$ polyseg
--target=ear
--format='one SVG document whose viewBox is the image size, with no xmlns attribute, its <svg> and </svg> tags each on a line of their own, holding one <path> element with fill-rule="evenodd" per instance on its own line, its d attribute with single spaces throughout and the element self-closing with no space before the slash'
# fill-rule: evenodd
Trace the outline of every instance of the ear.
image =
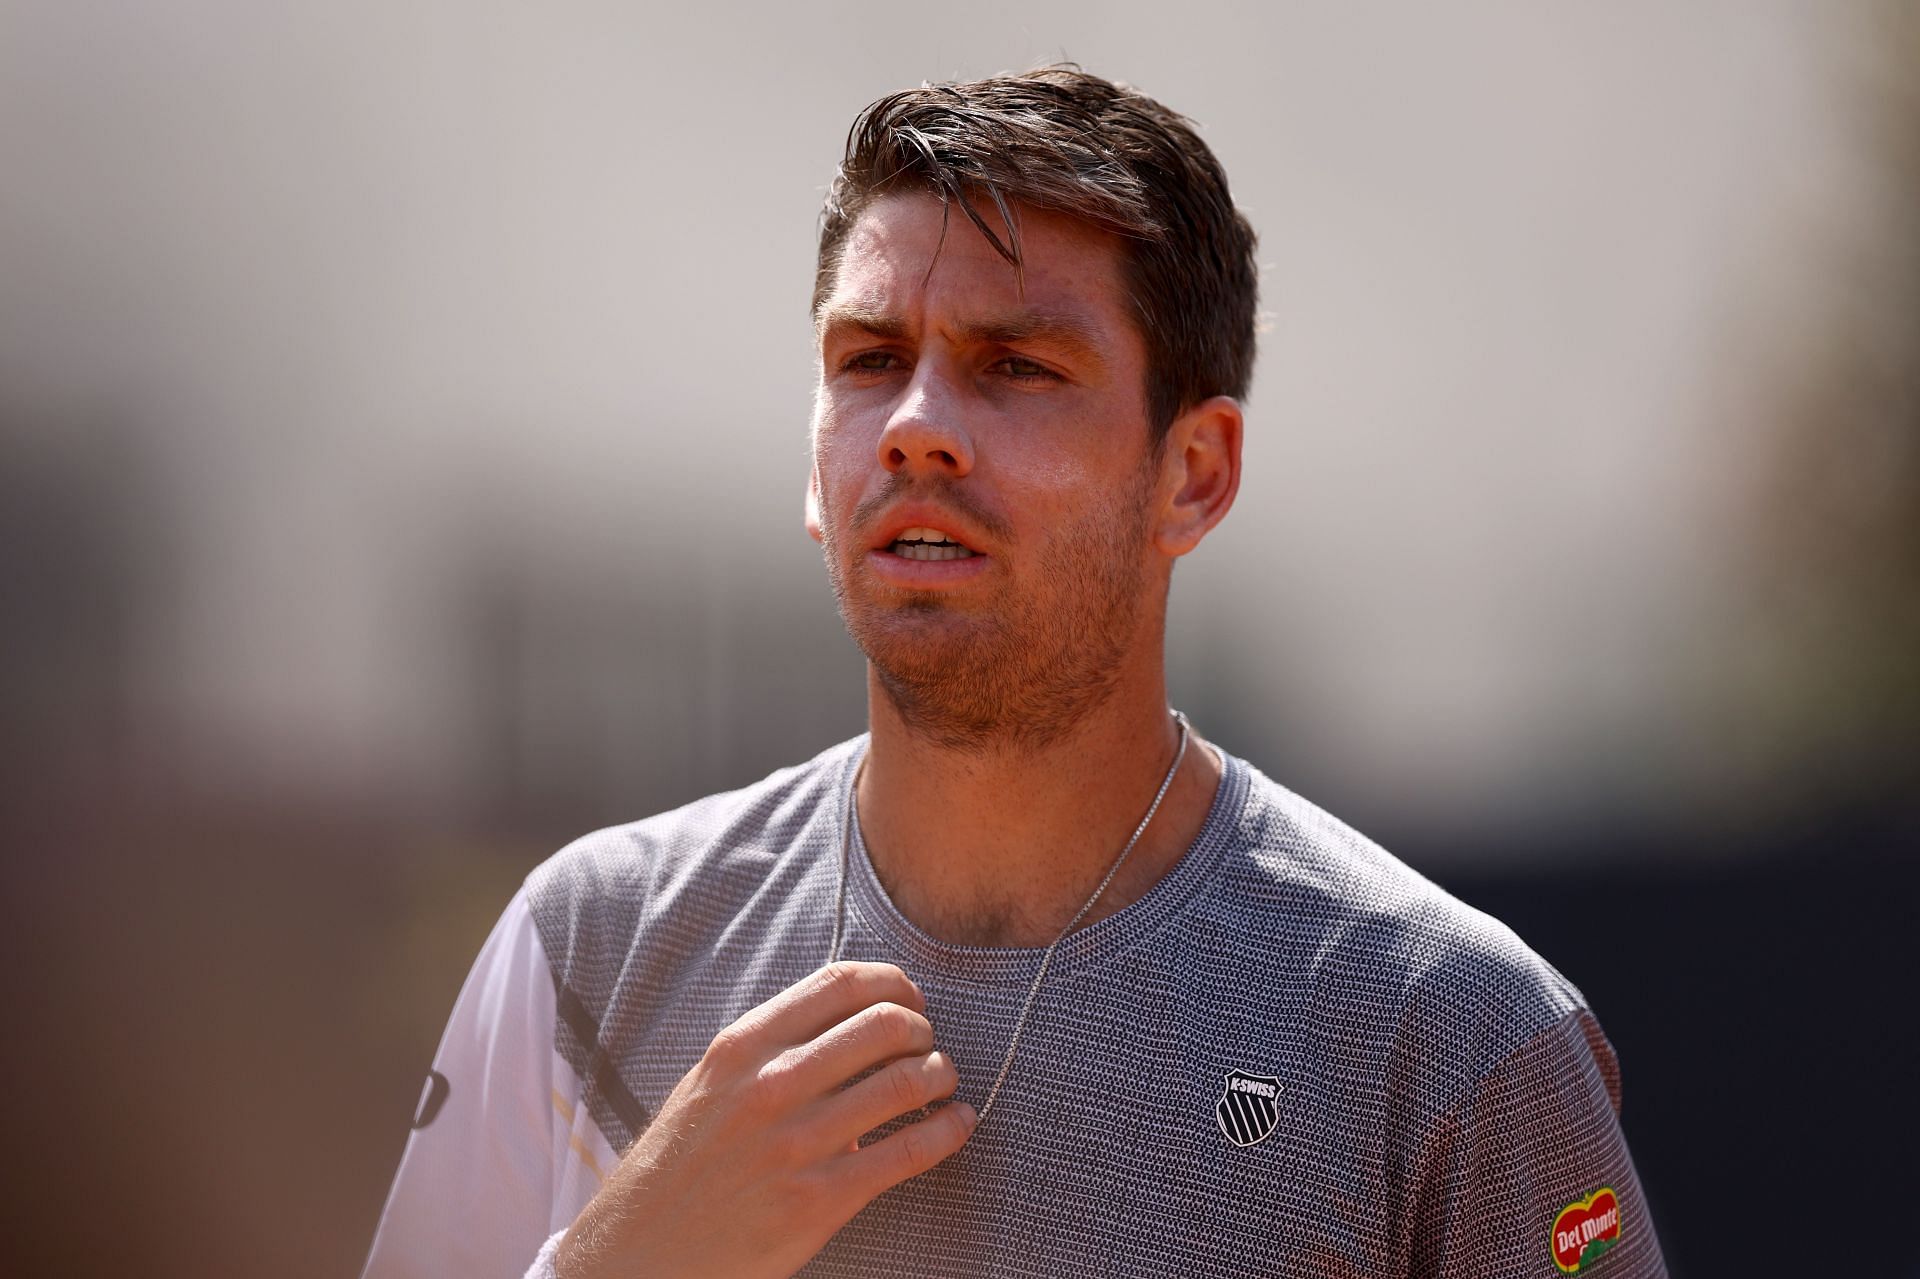
<svg viewBox="0 0 1920 1279">
<path fill-rule="evenodd" d="M 820 495 L 818 470 L 816 465 L 810 469 L 804 502 L 804 525 L 809 536 L 818 543 L 822 541 L 820 510 Z"/>
<path fill-rule="evenodd" d="M 1215 396 L 1188 408 L 1171 423 L 1162 451 L 1161 493 L 1165 494 L 1154 531 L 1155 546 L 1167 555 L 1174 558 L 1192 551 L 1227 514 L 1237 494 L 1240 480 L 1243 415 L 1239 402 L 1228 396 Z"/>
</svg>

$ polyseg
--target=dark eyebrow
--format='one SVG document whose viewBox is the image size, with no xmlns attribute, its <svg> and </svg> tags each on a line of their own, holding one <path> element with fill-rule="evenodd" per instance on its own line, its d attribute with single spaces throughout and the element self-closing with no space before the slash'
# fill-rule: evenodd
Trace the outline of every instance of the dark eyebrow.
<svg viewBox="0 0 1920 1279">
<path fill-rule="evenodd" d="M 907 325 L 897 317 L 858 303 L 831 306 L 820 315 L 817 328 L 822 335 L 835 330 L 849 328 L 862 331 L 876 337 L 891 340 L 904 340 L 908 335 Z"/>
<path fill-rule="evenodd" d="M 1039 342 L 1063 349 L 1079 358 L 1104 366 L 1106 361 L 1101 352 L 1102 343 L 1096 329 L 1081 317 L 1072 313 L 1028 310 L 966 322 L 959 326 L 959 335 L 963 340 L 984 345 L 1017 345 L 1029 342 Z"/>
<path fill-rule="evenodd" d="M 983 345 L 1017 345 L 1028 342 L 1040 342 L 1062 349 L 1078 358 L 1105 367 L 1101 338 L 1094 326 L 1081 317 L 1069 312 L 1025 310 L 965 321 L 958 326 L 956 337 L 965 342 Z M 906 340 L 910 335 L 906 323 L 897 317 L 857 302 L 830 307 L 820 315 L 819 333 L 851 328 L 887 340 Z"/>
</svg>

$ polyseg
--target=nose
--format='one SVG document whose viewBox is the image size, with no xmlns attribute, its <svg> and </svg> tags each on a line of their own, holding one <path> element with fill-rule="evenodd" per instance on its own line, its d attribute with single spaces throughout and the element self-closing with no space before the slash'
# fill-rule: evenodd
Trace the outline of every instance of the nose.
<svg viewBox="0 0 1920 1279">
<path fill-rule="evenodd" d="M 889 472 L 962 478 L 974 468 L 974 445 L 963 423 L 961 397 L 946 376 L 929 359 L 916 368 L 913 377 L 877 441 L 879 460 Z"/>
</svg>

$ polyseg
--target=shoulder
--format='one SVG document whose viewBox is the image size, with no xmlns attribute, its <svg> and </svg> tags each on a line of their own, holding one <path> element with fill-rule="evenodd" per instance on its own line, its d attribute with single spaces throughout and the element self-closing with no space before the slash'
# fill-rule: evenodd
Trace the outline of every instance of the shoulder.
<svg viewBox="0 0 1920 1279">
<path fill-rule="evenodd" d="M 729 903 L 767 883 L 779 863 L 834 822 L 847 772 L 865 741 L 863 736 L 837 744 L 804 763 L 776 771 L 753 785 L 705 797 L 666 813 L 593 831 L 568 844 L 529 874 L 524 888 L 529 909 L 556 968 L 591 944 L 625 944 L 645 922 L 685 908 L 696 914 L 725 913 Z"/>
<path fill-rule="evenodd" d="M 1275 933 L 1294 975 L 1312 987 L 1316 1007 L 1351 1024 L 1367 1024 L 1392 1054 L 1420 1053 L 1431 1084 L 1443 1090 L 1467 1086 L 1528 1040 L 1587 1005 L 1577 988 L 1498 919 L 1462 901 L 1350 826 L 1249 767 L 1249 798 L 1223 876 L 1227 899 L 1258 915 L 1261 928 Z"/>
</svg>

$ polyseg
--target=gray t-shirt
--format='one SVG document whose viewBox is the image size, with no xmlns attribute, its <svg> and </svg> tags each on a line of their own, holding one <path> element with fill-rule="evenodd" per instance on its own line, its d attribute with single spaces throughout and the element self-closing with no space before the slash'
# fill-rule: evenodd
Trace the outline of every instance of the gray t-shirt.
<svg viewBox="0 0 1920 1279">
<path fill-rule="evenodd" d="M 801 1272 L 819 1276 L 927 1275 L 1664 1276 L 1658 1244 L 1619 1125 L 1617 1059 L 1579 991 L 1496 920 L 1463 904 L 1372 843 L 1229 755 L 1199 839 L 1151 892 L 1062 942 L 995 1109 L 957 1156 L 878 1197 Z M 579 839 L 532 873 L 523 892 L 554 985 L 554 1049 L 574 1077 L 553 1089 L 556 1108 L 569 1093 L 614 1153 L 625 1149 L 722 1027 L 825 963 L 832 938 L 843 826 L 863 736 L 745 789 Z M 947 945 L 922 933 L 889 902 L 853 830 L 843 957 L 898 963 L 922 988 L 940 1047 L 957 1062 L 963 1098 L 979 1104 L 1001 1061 L 1042 952 Z"/>
</svg>

